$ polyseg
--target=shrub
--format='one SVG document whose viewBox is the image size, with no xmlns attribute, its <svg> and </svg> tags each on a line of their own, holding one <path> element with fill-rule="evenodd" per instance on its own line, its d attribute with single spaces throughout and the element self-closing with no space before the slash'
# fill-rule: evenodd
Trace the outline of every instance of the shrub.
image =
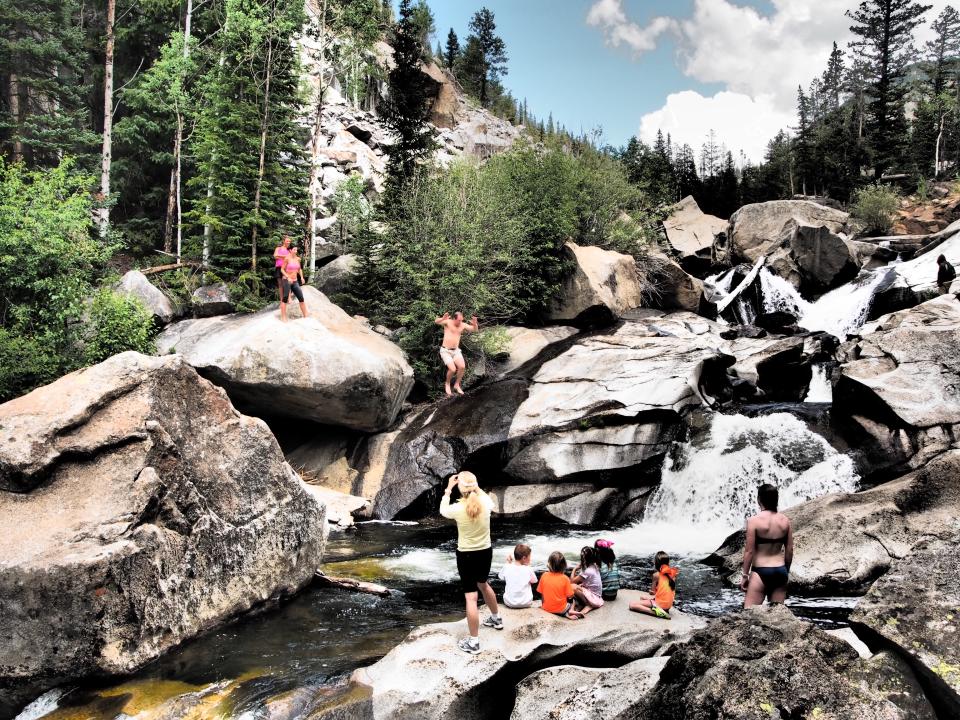
<svg viewBox="0 0 960 720">
<path fill-rule="evenodd" d="M 5 402 L 21 395 L 36 387 L 49 383 L 62 374 L 63 368 L 59 358 L 42 339 L 22 336 L 0 328 L 0 402 Z"/>
<path fill-rule="evenodd" d="M 877 183 L 856 190 L 852 199 L 851 214 L 865 223 L 867 232 L 873 234 L 881 234 L 889 231 L 893 223 L 894 215 L 899 206 L 899 196 L 895 188 Z"/>
<path fill-rule="evenodd" d="M 95 364 L 121 352 L 132 350 L 143 353 L 151 353 L 155 350 L 152 340 L 153 319 L 151 313 L 135 298 L 118 294 L 105 288 L 99 291 L 94 298 L 90 310 L 89 333 L 84 344 L 84 359 L 89 364 Z"/>
</svg>

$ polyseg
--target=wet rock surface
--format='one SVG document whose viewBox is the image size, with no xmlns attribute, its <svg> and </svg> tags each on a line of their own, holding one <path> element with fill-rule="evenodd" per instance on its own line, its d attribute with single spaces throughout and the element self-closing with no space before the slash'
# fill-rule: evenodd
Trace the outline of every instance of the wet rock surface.
<svg viewBox="0 0 960 720">
<path fill-rule="evenodd" d="M 158 353 L 177 352 L 204 376 L 225 388 L 237 406 L 258 414 L 295 418 L 371 432 L 385 429 L 394 421 L 413 384 L 413 372 L 401 349 L 362 323 L 356 321 L 312 287 L 303 288 L 310 317 L 300 318 L 296 309 L 290 311 L 290 322 L 282 324 L 275 306 L 249 315 L 234 315 L 175 323 L 156 339 Z"/>
<path fill-rule="evenodd" d="M 7 712 L 45 688 L 75 677 L 129 673 L 181 642 L 270 599 L 292 593 L 309 581 L 321 561 L 325 535 L 324 508 L 304 490 L 264 422 L 239 414 L 221 390 L 202 378 L 177 355 L 159 358 L 124 353 L 0 406 L 0 618 L 0 712 Z"/>
</svg>

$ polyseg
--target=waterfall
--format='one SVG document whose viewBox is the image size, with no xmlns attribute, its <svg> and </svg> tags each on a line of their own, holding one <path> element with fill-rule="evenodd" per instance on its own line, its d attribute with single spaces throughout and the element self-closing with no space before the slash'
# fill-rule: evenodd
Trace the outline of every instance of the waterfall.
<svg viewBox="0 0 960 720">
<path fill-rule="evenodd" d="M 843 340 L 860 329 L 866 320 L 876 289 L 886 275 L 886 270 L 864 273 L 853 281 L 831 291 L 812 303 L 804 299 L 790 283 L 764 268 L 759 275 L 765 312 L 785 311 L 798 317 L 798 325 L 810 331 L 825 331 Z"/>
<path fill-rule="evenodd" d="M 780 490 L 780 507 L 785 508 L 832 492 L 854 492 L 859 480 L 852 459 L 839 453 L 823 438 L 812 431 L 799 419 L 785 412 L 754 418 L 737 415 L 714 415 L 708 436 L 704 440 L 684 443 L 665 461 L 660 485 L 647 506 L 644 518 L 636 530 L 658 534 L 664 550 L 675 553 L 708 552 L 714 550 L 730 532 L 742 527 L 747 517 L 757 512 L 756 489 L 763 482 L 774 483 Z"/>
<path fill-rule="evenodd" d="M 804 398 L 804 402 L 811 403 L 832 403 L 832 385 L 827 375 L 827 370 L 825 365 L 821 364 L 814 364 L 812 367 L 812 377 L 806 397 Z"/>
</svg>

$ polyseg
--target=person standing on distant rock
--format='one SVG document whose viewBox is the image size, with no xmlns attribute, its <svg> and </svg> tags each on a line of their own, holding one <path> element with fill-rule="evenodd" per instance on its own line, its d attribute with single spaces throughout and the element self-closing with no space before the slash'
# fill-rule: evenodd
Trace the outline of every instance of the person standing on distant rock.
<svg viewBox="0 0 960 720">
<path fill-rule="evenodd" d="M 793 531 L 789 518 L 778 511 L 778 490 L 774 485 L 764 484 L 758 488 L 758 503 L 761 509 L 759 514 L 748 519 L 746 527 L 746 537 L 743 562 L 743 577 L 740 588 L 746 592 L 744 608 L 762 604 L 765 598 L 772 604 L 782 604 L 786 599 L 789 570 L 793 557 Z"/>
<path fill-rule="evenodd" d="M 937 279 L 937 285 L 941 295 L 947 294 L 950 290 L 953 281 L 956 277 L 956 272 L 954 267 L 947 260 L 942 253 L 937 259 L 938 268 Z"/>
<path fill-rule="evenodd" d="M 445 391 L 448 396 L 453 394 L 451 390 L 451 380 L 456 376 L 453 389 L 457 394 L 464 395 L 461 384 L 465 369 L 465 363 L 462 352 L 459 346 L 463 332 L 476 332 L 479 328 L 478 318 L 473 315 L 469 324 L 463 323 L 463 313 L 458 311 L 451 317 L 449 312 L 435 319 L 435 323 L 444 328 L 444 335 L 440 351 L 440 356 L 447 369 L 445 385 Z"/>
<path fill-rule="evenodd" d="M 283 282 L 283 266 L 289 253 L 289 249 L 291 242 L 290 235 L 284 234 L 279 245 L 275 249 L 273 255 L 275 262 L 275 267 L 274 276 L 277 283 L 278 293 L 278 300 L 282 301 L 283 295 L 282 280 Z"/>
<path fill-rule="evenodd" d="M 475 475 L 467 470 L 451 476 L 441 501 L 439 511 L 442 516 L 456 521 L 458 532 L 458 542 L 456 554 L 457 566 L 464 595 L 469 636 L 458 643 L 459 649 L 470 654 L 480 653 L 479 628 L 478 593 L 482 593 L 485 602 L 491 613 L 482 625 L 499 630 L 503 629 L 496 597 L 488 582 L 492 560 L 492 545 L 490 533 L 490 518 L 493 507 L 493 500 L 480 489 Z M 458 502 L 450 504 L 450 496 L 453 488 L 459 485 L 462 498 Z"/>
<path fill-rule="evenodd" d="M 281 320 L 287 323 L 287 307 L 291 291 L 298 299 L 302 318 L 307 318 L 308 313 L 300 283 L 305 284 L 301 263 L 298 254 L 297 246 L 291 246 L 282 266 L 283 278 L 282 283 L 282 295 L 280 305 Z"/>
</svg>

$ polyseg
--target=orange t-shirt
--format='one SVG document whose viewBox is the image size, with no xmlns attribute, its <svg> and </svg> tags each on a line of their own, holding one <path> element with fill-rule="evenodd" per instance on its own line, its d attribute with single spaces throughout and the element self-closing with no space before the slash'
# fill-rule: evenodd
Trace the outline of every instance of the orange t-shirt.
<svg viewBox="0 0 960 720">
<path fill-rule="evenodd" d="M 568 601 L 574 594 L 572 583 L 566 574 L 547 571 L 541 577 L 536 590 L 543 596 L 542 607 L 545 611 L 553 613 L 562 612 L 567 607 Z"/>
<path fill-rule="evenodd" d="M 670 587 L 669 579 L 664 571 L 659 573 L 658 583 L 655 594 L 655 601 L 658 607 L 664 610 L 670 610 L 674 602 L 675 590 Z"/>
</svg>

